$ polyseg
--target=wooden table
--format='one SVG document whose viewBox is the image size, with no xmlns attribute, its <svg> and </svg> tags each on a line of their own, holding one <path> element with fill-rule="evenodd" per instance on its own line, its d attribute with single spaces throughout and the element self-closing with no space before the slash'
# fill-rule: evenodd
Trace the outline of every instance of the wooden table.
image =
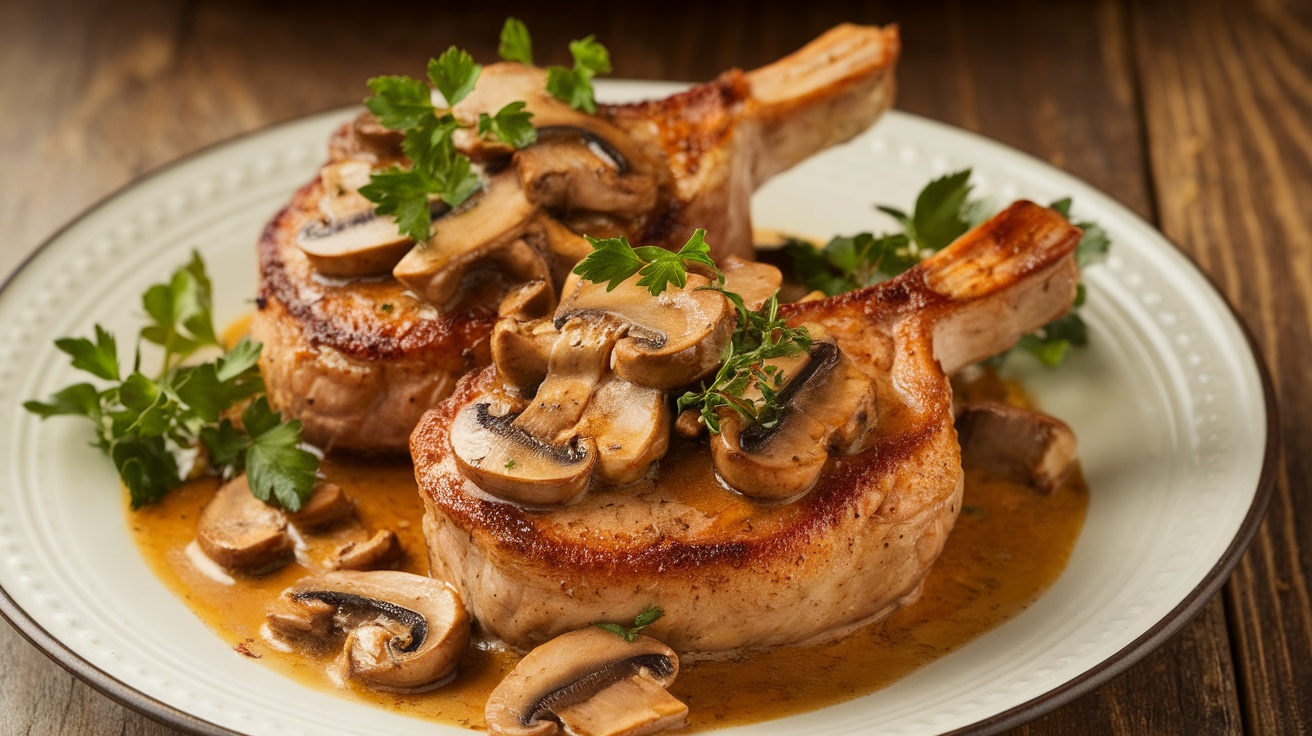
<svg viewBox="0 0 1312 736">
<path fill-rule="evenodd" d="M 566 41 L 594 31 L 612 50 L 616 77 L 703 80 L 730 66 L 754 67 L 790 51 L 840 20 L 902 24 L 905 49 L 897 107 L 972 130 L 1030 152 L 1110 193 L 1156 225 L 1201 265 L 1250 326 L 1270 366 L 1284 419 L 1283 450 L 1268 518 L 1222 594 L 1163 647 L 1101 688 L 1019 729 L 1029 733 L 1304 733 L 1312 722 L 1312 610 L 1307 583 L 1312 547 L 1312 292 L 1312 4 L 1293 0 L 1165 2 L 1095 1 L 1079 3 L 1003 2 L 834 3 L 819 10 L 801 2 L 669 2 L 632 5 L 516 3 L 493 11 L 462 5 L 394 0 L 385 15 L 348 4 L 245 0 L 20 0 L 0 3 L 0 224 L 0 272 L 8 272 L 62 223 L 144 173 L 214 142 L 309 113 L 360 102 L 364 78 L 381 73 L 417 73 L 423 61 L 457 42 L 481 60 L 493 60 L 500 21 L 510 12 L 526 20 L 546 61 L 562 64 Z M 79 734 L 173 732 L 107 699 L 61 669 L 4 625 L 0 630 L 0 733 Z"/>
</svg>

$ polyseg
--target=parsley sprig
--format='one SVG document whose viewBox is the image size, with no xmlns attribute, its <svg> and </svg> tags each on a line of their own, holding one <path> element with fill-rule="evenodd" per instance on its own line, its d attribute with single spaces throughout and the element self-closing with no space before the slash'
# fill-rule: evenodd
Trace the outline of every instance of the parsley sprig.
<svg viewBox="0 0 1312 736">
<path fill-rule="evenodd" d="M 482 69 L 467 52 L 452 46 L 438 58 L 430 60 L 427 67 L 427 82 L 404 76 L 383 76 L 370 79 L 367 84 L 374 94 L 364 102 L 385 127 L 404 132 L 402 148 L 411 163 L 410 169 L 392 166 L 372 174 L 370 183 L 360 188 L 361 194 L 377 205 L 376 212 L 381 215 L 395 215 L 400 231 L 417 242 L 427 241 L 432 235 L 432 210 L 430 199 L 436 197 L 454 209 L 466 200 L 482 186 L 470 159 L 456 148 L 452 135 L 463 126 L 449 110 L 474 91 Z M 507 103 L 497 114 L 481 113 L 476 128 L 480 135 L 499 139 L 516 149 L 535 143 L 537 135 L 523 101 Z M 441 93 L 448 107 L 439 109 L 432 102 L 430 85 Z"/>
<path fill-rule="evenodd" d="M 631 627 L 627 627 L 620 624 L 609 622 L 600 622 L 593 624 L 613 633 L 630 643 L 636 642 L 642 631 L 664 616 L 664 612 L 660 607 L 649 606 L 637 615 Z"/>
<path fill-rule="evenodd" d="M 157 501 L 184 481 L 195 468 L 207 467 L 228 477 L 245 469 L 254 495 L 293 511 L 299 509 L 314 488 L 318 459 L 300 446 L 300 422 L 282 420 L 262 396 L 249 402 L 242 411 L 240 426 L 229 417 L 234 408 L 265 391 L 257 364 L 261 346 L 244 338 L 213 361 L 196 364 L 187 362 L 200 350 L 223 349 L 213 326 L 210 282 L 198 253 L 172 275 L 168 283 L 154 285 L 143 294 L 142 305 L 151 322 L 141 330 L 131 371 L 120 368 L 115 337 L 101 326 L 95 325 L 95 339 L 61 338 L 54 344 L 71 358 L 72 366 L 110 384 L 102 389 L 89 382 L 68 385 L 44 401 L 27 401 L 23 407 L 42 418 L 64 415 L 87 417 L 95 428 L 97 445 L 110 457 L 129 492 L 133 509 Z M 140 371 L 142 342 L 157 344 L 163 349 L 160 371 L 152 377 Z M 198 452 L 209 461 L 197 460 Z"/>
<path fill-rule="evenodd" d="M 555 65 L 547 68 L 546 88 L 549 93 L 573 107 L 589 113 L 597 112 L 595 92 L 592 81 L 596 75 L 610 73 L 612 69 L 608 49 L 596 40 L 593 34 L 582 39 L 571 41 L 569 47 L 573 61 L 572 69 Z M 498 53 L 503 60 L 533 65 L 532 42 L 526 26 L 518 19 L 510 16 L 503 25 L 499 42 Z"/>
<path fill-rule="evenodd" d="M 792 258 L 796 275 L 809 288 L 833 295 L 860 288 L 891 278 L 909 269 L 925 257 L 949 245 L 968 230 L 994 214 L 994 208 L 988 200 L 971 198 L 970 168 L 932 180 L 919 194 L 911 214 L 883 204 L 876 209 L 894 217 L 902 231 L 877 235 L 868 232 L 834 238 L 819 249 L 804 241 L 790 240 L 785 243 L 785 252 Z M 1018 348 L 1030 353 L 1050 368 L 1059 365 L 1072 347 L 1087 344 L 1087 326 L 1075 310 L 1021 339 Z M 1095 263 L 1106 254 L 1111 243 L 1104 230 L 1092 221 L 1075 222 L 1084 232 L 1076 251 L 1076 261 L 1082 267 Z M 1067 198 L 1049 205 L 1069 219 L 1071 200 Z M 1081 284 L 1074 305 L 1077 309 L 1084 303 L 1085 291 Z"/>
<path fill-rule="evenodd" d="M 475 90 L 482 68 L 468 52 L 453 46 L 427 64 L 427 81 L 400 75 L 374 77 L 367 83 L 373 94 L 363 102 L 385 127 L 405 133 L 401 148 L 410 161 L 410 167 L 392 166 L 372 173 L 370 183 L 360 188 L 360 193 L 375 204 L 378 215 L 394 215 L 401 233 L 422 244 L 432 236 L 434 198 L 453 208 L 460 206 L 482 186 L 469 157 L 457 150 L 453 134 L 467 125 L 457 120 L 450 110 Z M 592 80 L 596 75 L 612 71 L 608 50 L 592 36 L 570 42 L 573 68 L 554 66 L 547 69 L 546 91 L 576 108 L 593 114 L 597 110 Z M 502 141 L 516 150 L 534 144 L 538 136 L 525 100 L 509 102 L 495 113 L 480 112 L 477 122 L 471 125 L 479 136 Z M 498 52 L 503 60 L 532 65 L 533 55 L 531 37 L 523 22 L 510 16 L 501 29 Z M 432 88 L 440 92 L 447 106 L 439 108 L 432 103 Z"/>
<path fill-rule="evenodd" d="M 658 296 L 668 287 L 683 288 L 687 283 L 687 272 L 690 265 L 710 268 L 716 280 L 700 288 L 719 292 L 734 305 L 739 314 L 739 320 L 716 375 L 696 390 L 686 392 L 677 402 L 677 410 L 698 409 L 703 422 L 712 433 L 720 433 L 719 408 L 728 406 L 749 421 L 771 427 L 779 421 L 783 408 L 778 395 L 786 377 L 769 360 L 799 354 L 810 350 L 811 338 L 805 327 L 790 327 L 778 314 L 778 293 L 774 293 L 758 311 L 749 310 L 740 295 L 725 288 L 723 275 L 710 257 L 704 229 L 698 229 L 677 253 L 653 246 L 633 248 L 625 238 L 588 239 L 594 249 L 573 271 L 594 283 L 607 283 L 608 292 L 635 274 L 642 275 L 637 285 L 646 287 L 652 296 Z M 745 395 L 754 384 L 760 394 L 760 399 L 748 399 Z"/>
<path fill-rule="evenodd" d="M 546 86 L 548 92 L 569 104 L 572 108 L 582 110 L 589 113 L 595 113 L 597 109 L 592 79 L 598 74 L 610 73 L 612 68 L 608 51 L 605 46 L 595 40 L 595 35 L 589 35 L 583 39 L 571 41 L 569 47 L 574 62 L 572 68 L 557 66 L 548 67 Z"/>
<path fill-rule="evenodd" d="M 622 282 L 635 274 L 643 275 L 637 285 L 647 287 L 652 296 L 657 296 L 671 284 L 681 289 L 687 284 L 687 270 L 690 265 L 699 264 L 706 267 L 723 279 L 709 253 L 709 246 L 705 241 L 705 230 L 699 228 L 679 251 L 673 252 L 654 246 L 632 247 L 626 237 L 598 239 L 585 236 L 593 248 L 592 252 L 574 268 L 573 272 L 592 282 L 607 282 L 607 291 L 613 290 Z"/>
</svg>

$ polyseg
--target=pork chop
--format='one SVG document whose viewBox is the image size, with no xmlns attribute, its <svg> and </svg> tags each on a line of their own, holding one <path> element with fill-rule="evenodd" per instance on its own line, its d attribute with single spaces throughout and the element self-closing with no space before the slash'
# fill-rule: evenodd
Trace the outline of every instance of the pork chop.
<svg viewBox="0 0 1312 736">
<path fill-rule="evenodd" d="M 598 621 L 626 621 L 653 604 L 666 612 L 650 633 L 684 654 L 768 647 L 829 637 L 885 615 L 917 598 L 924 578 L 941 551 L 960 509 L 963 474 L 953 419 L 949 373 L 1008 348 L 1021 336 L 1069 310 L 1078 278 L 1073 254 L 1081 232 L 1052 210 L 1021 201 L 896 279 L 854 293 L 782 307 L 789 324 L 821 324 L 873 385 L 877 418 L 858 454 L 830 458 L 815 485 L 801 498 L 780 503 L 760 503 L 728 491 L 717 482 L 705 440 L 675 440 L 655 472 L 633 484 L 606 488 L 596 484 L 572 503 L 539 509 L 504 502 L 475 485 L 459 469 L 449 435 L 458 414 L 497 383 L 493 367 L 462 379 L 453 395 L 421 420 L 410 441 L 424 506 L 431 575 L 452 581 L 483 628 L 517 648 L 529 648 L 559 634 Z"/>
</svg>

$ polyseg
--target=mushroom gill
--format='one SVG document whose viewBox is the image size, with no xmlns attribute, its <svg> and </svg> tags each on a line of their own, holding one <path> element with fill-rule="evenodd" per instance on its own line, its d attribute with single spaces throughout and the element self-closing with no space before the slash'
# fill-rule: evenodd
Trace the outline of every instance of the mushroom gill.
<svg viewBox="0 0 1312 736">
<path fill-rule="evenodd" d="M 563 733 L 594 735 L 624 734 L 638 736 L 684 725 L 688 708 L 665 690 L 676 679 L 679 667 L 678 656 L 660 641 L 641 635 L 633 642 L 601 628 L 592 627 L 563 634 L 530 651 L 488 697 L 485 713 L 489 733 L 498 736 L 552 736 Z"/>
<path fill-rule="evenodd" d="M 341 571 L 303 578 L 282 593 L 266 615 L 270 630 L 296 647 L 318 649 L 330 645 L 338 636 L 344 639 L 338 665 L 344 678 L 355 679 L 372 687 L 395 690 L 418 690 L 439 684 L 452 674 L 469 641 L 470 618 L 452 585 L 428 577 L 393 571 Z"/>
</svg>

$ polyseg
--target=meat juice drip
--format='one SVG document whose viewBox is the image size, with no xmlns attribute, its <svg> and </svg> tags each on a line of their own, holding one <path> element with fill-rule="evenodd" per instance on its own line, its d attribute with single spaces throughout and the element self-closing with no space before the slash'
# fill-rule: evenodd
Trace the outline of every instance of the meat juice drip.
<svg viewBox="0 0 1312 736">
<path fill-rule="evenodd" d="M 971 641 L 1026 608 L 1054 581 L 1066 565 L 1085 518 L 1089 494 L 1078 472 L 1055 492 L 1045 496 L 1025 486 L 967 472 L 962 512 L 939 560 L 930 571 L 920 600 L 887 618 L 831 642 L 747 654 L 719 660 L 685 662 L 671 692 L 690 706 L 690 731 L 753 723 L 810 711 L 873 692 Z M 472 647 L 461 661 L 455 681 L 427 693 L 403 694 L 378 692 L 362 687 L 335 688 L 327 676 L 337 652 L 311 657 L 277 651 L 260 634 L 269 602 L 307 571 L 294 563 L 261 578 L 237 576 L 234 583 L 221 582 L 198 570 L 186 555 L 200 510 L 217 486 L 213 481 L 196 481 L 169 495 L 161 504 L 126 514 L 137 544 L 157 575 L 240 655 L 253 657 L 307 685 L 420 718 L 471 728 L 482 728 L 485 698 L 519 658 L 486 641 Z M 395 530 L 407 552 L 400 569 L 421 574 L 428 568 L 420 520 L 423 511 L 409 462 L 329 458 L 322 467 L 328 479 L 342 486 L 356 501 L 357 513 L 366 528 Z M 720 523 L 740 523 L 755 515 L 745 501 L 720 487 L 702 467 L 709 469 L 709 459 L 690 456 L 666 459 L 677 471 L 682 501 L 721 514 Z M 989 371 L 955 386 L 959 396 L 1029 403 L 1022 390 Z"/>
</svg>

